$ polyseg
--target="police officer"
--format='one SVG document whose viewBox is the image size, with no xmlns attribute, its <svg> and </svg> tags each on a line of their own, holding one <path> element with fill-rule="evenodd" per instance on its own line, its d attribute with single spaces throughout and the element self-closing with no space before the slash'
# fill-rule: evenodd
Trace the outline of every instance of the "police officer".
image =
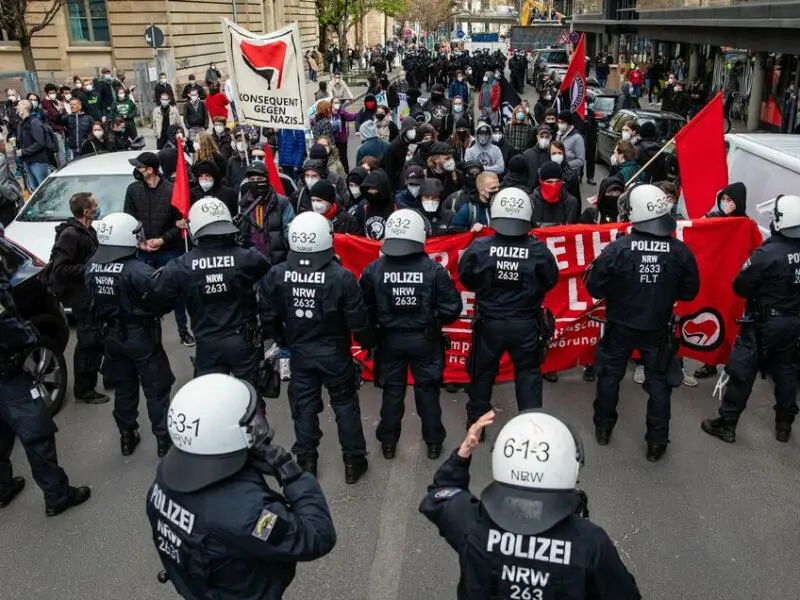
<svg viewBox="0 0 800 600">
<path fill-rule="evenodd" d="M 149 265 L 136 259 L 137 248 L 144 240 L 140 223 L 128 213 L 113 213 L 92 224 L 98 235 L 99 247 L 88 263 L 85 279 L 91 296 L 94 315 L 106 325 L 105 353 L 110 362 L 109 373 L 116 384 L 113 415 L 120 433 L 121 454 L 125 457 L 131 455 L 140 441 L 137 422 L 140 384 L 145 396 L 153 433 L 156 437 L 158 456 L 164 456 L 171 444 L 166 426 L 166 413 L 169 403 L 171 387 L 175 380 L 167 356 L 161 343 L 160 316 L 168 311 L 154 300 L 154 269 Z"/>
<path fill-rule="evenodd" d="M 35 327 L 22 318 L 16 307 L 4 257 L 0 254 L 0 508 L 7 507 L 25 486 L 25 478 L 14 475 L 10 458 L 16 436 L 19 437 L 27 456 L 33 477 L 43 492 L 47 516 L 54 516 L 89 499 L 91 492 L 89 487 L 71 487 L 66 474 L 57 461 L 55 434 L 58 430 L 44 401 L 44 395 L 50 393 L 23 368 L 28 351 L 38 343 L 39 335 Z"/>
<path fill-rule="evenodd" d="M 691 301 L 699 292 L 699 274 L 694 256 L 683 242 L 671 237 L 677 223 L 671 213 L 671 200 L 661 189 L 652 185 L 638 185 L 622 198 L 622 212 L 628 212 L 633 231 L 606 246 L 591 267 L 587 281 L 587 288 L 592 297 L 605 300 L 607 325 L 596 355 L 597 395 L 594 405 L 594 420 L 598 445 L 607 445 L 618 416 L 616 411 L 620 382 L 624 376 L 627 362 L 634 349 L 638 349 L 644 363 L 646 378 L 645 388 L 649 395 L 646 420 L 647 461 L 656 462 L 662 457 L 668 445 L 672 386 L 681 385 L 680 367 L 676 358 L 677 340 L 671 326 L 675 301 Z"/>
<path fill-rule="evenodd" d="M 482 491 L 479 501 L 468 489 L 471 454 L 479 443 L 485 427 L 493 423 L 494 411 L 482 416 L 470 428 L 462 444 L 439 469 L 420 506 L 420 511 L 439 528 L 439 533 L 459 555 L 461 571 L 457 594 L 458 600 L 529 598 L 539 600 L 639 600 L 641 596 L 634 579 L 622 562 L 612 541 L 603 529 L 589 521 L 586 495 L 576 488 L 579 471 L 584 462 L 583 447 L 577 435 L 561 420 L 541 410 L 528 410 L 512 418 L 501 430 L 492 451 L 492 482 Z"/>
<path fill-rule="evenodd" d="M 733 283 L 734 293 L 746 299 L 746 314 L 724 372 L 729 378 L 719 411 L 720 417 L 703 421 L 701 427 L 707 433 L 730 443 L 734 442 L 736 426 L 748 400 L 758 371 L 770 371 L 774 380 L 776 440 L 788 443 L 793 422 L 798 412 L 796 396 L 797 388 L 796 374 L 792 366 L 792 353 L 800 337 L 800 195 L 781 195 L 774 200 L 771 235 L 747 260 Z"/>
<path fill-rule="evenodd" d="M 229 210 L 223 202 L 213 197 L 205 197 L 193 204 L 188 215 L 189 232 L 197 245 L 188 253 L 173 260 L 158 274 L 156 293 L 167 305 L 174 305 L 180 298 L 185 300 L 197 342 L 197 352 L 195 360 L 195 376 L 211 373 L 227 373 L 246 380 L 255 386 L 259 357 L 257 346 L 257 306 L 254 285 L 268 272 L 269 262 L 255 247 L 246 249 L 237 244 L 235 237 L 239 231 L 233 224 Z"/>
<path fill-rule="evenodd" d="M 388 218 L 382 249 L 383 256 L 368 265 L 361 275 L 360 284 L 372 321 L 379 327 L 375 366 L 376 383 L 383 388 L 381 417 L 376 434 L 386 459 L 394 459 L 401 430 L 401 423 L 405 410 L 405 393 L 409 366 L 413 377 L 416 409 L 422 423 L 422 436 L 427 445 L 427 457 L 434 459 L 440 456 L 445 435 L 439 397 L 444 365 L 444 342 L 440 326 L 455 322 L 462 310 L 462 300 L 446 269 L 425 254 L 426 222 L 416 210 L 400 209 Z"/>
<path fill-rule="evenodd" d="M 155 481 L 147 494 L 147 515 L 152 527 L 153 539 L 165 570 L 157 578 L 162 582 L 171 581 L 178 593 L 186 599 L 216 598 L 280 599 L 295 577 L 296 562 L 316 560 L 330 552 L 337 539 L 324 493 L 314 477 L 303 472 L 287 451 L 271 443 L 272 432 L 257 405 L 259 398 L 253 387 L 245 382 L 223 374 L 209 374 L 190 381 L 175 395 L 168 412 L 169 433 L 175 445 L 157 467 Z M 265 474 L 275 478 L 283 489 L 281 494 L 269 487 L 263 478 Z"/>
<path fill-rule="evenodd" d="M 336 419 L 344 460 L 346 484 L 356 483 L 368 468 L 357 386 L 357 372 L 351 353 L 351 332 L 361 346 L 369 350 L 375 346 L 374 330 L 369 320 L 361 291 L 353 274 L 339 263 L 334 254 L 332 225 L 323 215 L 306 211 L 297 216 L 290 224 L 288 234 L 290 248 L 286 262 L 274 266 L 258 285 L 259 309 L 266 347 L 270 348 L 278 336 L 285 338 L 292 355 L 293 370 L 288 392 L 296 439 L 292 450 L 304 470 L 316 474 L 319 441 L 321 437 L 318 414 L 323 409 L 321 386 L 325 383 Z"/>
<path fill-rule="evenodd" d="M 542 406 L 542 381 L 540 369 L 551 334 L 542 304 L 546 293 L 557 284 L 558 270 L 554 257 L 544 244 L 528 234 L 532 219 L 532 204 L 527 194 L 516 188 L 507 188 L 497 193 L 490 206 L 490 226 L 496 231 L 494 235 L 477 238 L 469 246 L 459 261 L 459 275 L 461 283 L 476 294 L 472 344 L 467 364 L 471 381 L 468 391 L 467 414 L 468 426 L 490 409 L 492 389 L 503 353 L 508 351 L 515 368 L 515 390 L 519 411 Z"/>
</svg>

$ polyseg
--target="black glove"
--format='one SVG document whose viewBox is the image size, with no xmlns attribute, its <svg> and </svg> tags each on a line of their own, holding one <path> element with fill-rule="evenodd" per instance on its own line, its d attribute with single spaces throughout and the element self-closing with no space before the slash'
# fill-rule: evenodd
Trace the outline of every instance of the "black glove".
<svg viewBox="0 0 800 600">
<path fill-rule="evenodd" d="M 251 448 L 250 453 L 254 466 L 266 474 L 275 477 L 282 486 L 285 486 L 297 479 L 304 472 L 294 460 L 292 454 L 280 446 L 271 444 L 260 444 Z"/>
</svg>

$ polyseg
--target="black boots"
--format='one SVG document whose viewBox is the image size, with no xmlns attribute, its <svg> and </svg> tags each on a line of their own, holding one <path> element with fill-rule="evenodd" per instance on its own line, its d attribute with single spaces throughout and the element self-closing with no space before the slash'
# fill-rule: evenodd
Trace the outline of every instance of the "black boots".
<svg viewBox="0 0 800 600">
<path fill-rule="evenodd" d="M 435 443 L 433 444 L 427 444 L 427 457 L 432 460 L 439 458 L 442 452 L 442 443 Z"/>
<path fill-rule="evenodd" d="M 317 456 L 312 454 L 306 455 L 298 455 L 296 461 L 297 463 L 303 471 L 312 474 L 315 478 L 317 475 Z"/>
<path fill-rule="evenodd" d="M 366 456 L 362 455 L 359 456 L 349 455 L 344 457 L 345 471 L 345 480 L 346 484 L 355 484 L 368 469 L 368 462 Z"/>
<path fill-rule="evenodd" d="M 612 429 L 607 429 L 596 427 L 595 431 L 595 435 L 598 445 L 604 446 L 608 445 L 611 437 Z"/>
<path fill-rule="evenodd" d="M 783 443 L 786 443 L 790 440 L 792 424 L 784 422 L 776 422 L 775 429 L 775 436 L 776 440 Z"/>
<path fill-rule="evenodd" d="M 56 516 L 68 509 L 81 504 L 88 500 L 91 495 L 91 489 L 86 486 L 79 487 L 69 487 L 69 495 L 65 501 L 56 505 L 46 506 L 46 515 L 49 517 Z"/>
<path fill-rule="evenodd" d="M 172 440 L 168 437 L 163 438 L 157 438 L 157 454 L 159 458 L 163 458 L 167 454 L 169 450 L 172 446 Z"/>
<path fill-rule="evenodd" d="M 120 442 L 121 454 L 124 456 L 131 456 L 141 440 L 139 432 L 135 430 L 130 431 L 122 431 L 120 434 Z"/>
<path fill-rule="evenodd" d="M 4 508 L 10 504 L 14 499 L 25 487 L 25 480 L 22 476 L 17 476 L 12 478 L 10 491 L 5 495 L 0 498 L 0 508 Z"/>
<path fill-rule="evenodd" d="M 650 462 L 658 462 L 662 457 L 666 451 L 668 445 L 664 444 L 654 444 L 648 443 L 647 446 L 646 459 Z"/>
<path fill-rule="evenodd" d="M 382 443 L 381 446 L 382 453 L 384 458 L 388 460 L 394 459 L 396 455 L 397 444 L 392 444 Z"/>
<path fill-rule="evenodd" d="M 708 434 L 718 438 L 728 443 L 734 443 L 736 438 L 736 431 L 737 420 L 732 420 L 721 417 L 714 419 L 706 419 L 701 424 L 701 429 Z"/>
</svg>

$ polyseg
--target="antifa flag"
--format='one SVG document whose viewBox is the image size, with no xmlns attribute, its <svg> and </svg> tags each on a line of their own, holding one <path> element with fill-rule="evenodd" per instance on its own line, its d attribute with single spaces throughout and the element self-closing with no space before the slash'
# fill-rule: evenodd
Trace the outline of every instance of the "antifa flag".
<svg viewBox="0 0 800 600">
<path fill-rule="evenodd" d="M 185 221 L 188 217 L 191 202 L 190 199 L 190 189 L 186 164 L 182 136 L 176 136 L 177 154 L 177 160 L 175 178 L 171 199 L 171 203 L 180 213 Z M 187 238 L 187 230 L 182 228 L 182 235 L 185 241 Z"/>
<path fill-rule="evenodd" d="M 572 57 L 566 74 L 560 85 L 559 91 L 559 95 L 566 91 L 569 95 L 570 101 L 570 111 L 577 114 L 584 122 L 586 119 L 586 75 L 585 52 L 585 34 L 581 34 Z"/>
<path fill-rule="evenodd" d="M 701 283 L 700 292 L 693 301 L 676 303 L 675 314 L 680 318 L 679 329 L 681 344 L 680 355 L 709 364 L 725 363 L 739 329 L 736 323 L 744 308 L 744 300 L 735 295 L 731 285 L 742 265 L 763 239 L 757 226 L 750 218 L 726 217 L 677 222 L 676 236 L 687 244 L 697 260 Z M 588 267 L 605 246 L 629 229 L 629 224 L 614 223 L 605 225 L 571 225 L 542 228 L 532 232 L 553 253 L 559 269 L 559 284 L 545 296 L 545 304 L 556 316 L 556 331 L 550 342 L 542 372 L 555 372 L 592 363 L 601 332 L 601 324 L 589 319 L 590 315 L 604 317 L 604 305 L 589 295 L 583 281 Z M 445 356 L 444 381 L 448 383 L 466 383 L 470 380 L 464 367 L 471 345 L 471 330 L 474 317 L 475 294 L 459 284 L 458 259 L 474 238 L 489 235 L 491 231 L 486 228 L 478 233 L 468 233 L 431 238 L 424 244 L 428 255 L 447 269 L 461 295 L 464 307 L 461 318 L 442 329 L 452 343 Z M 336 235 L 334 239 L 335 250 L 343 265 L 358 276 L 365 267 L 379 256 L 381 243 L 350 235 Z M 513 367 L 508 356 L 503 355 L 497 381 L 513 381 Z M 372 363 L 366 360 L 364 351 L 356 346 L 352 353 L 364 363 L 364 377 L 372 378 Z"/>
<path fill-rule="evenodd" d="M 505 77 L 502 77 L 499 82 L 501 87 L 501 96 L 500 100 L 501 104 L 500 110 L 501 122 L 504 127 L 511 119 L 513 115 L 513 111 L 515 107 L 521 104 L 521 98 L 509 81 L 507 81 Z"/>
<path fill-rule="evenodd" d="M 285 60 L 287 48 L 287 44 L 281 40 L 275 42 L 259 45 L 245 41 L 241 41 L 241 49 L 244 60 L 251 69 L 258 74 L 263 76 L 267 82 L 268 90 L 272 90 L 272 83 L 275 73 L 278 73 L 277 89 L 281 89 L 283 78 L 283 67 Z"/>
</svg>

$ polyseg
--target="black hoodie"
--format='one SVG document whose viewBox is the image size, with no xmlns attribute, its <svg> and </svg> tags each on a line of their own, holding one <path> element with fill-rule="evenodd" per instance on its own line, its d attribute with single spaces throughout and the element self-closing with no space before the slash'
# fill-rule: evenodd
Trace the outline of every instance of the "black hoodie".
<svg viewBox="0 0 800 600">
<path fill-rule="evenodd" d="M 404 118 L 401 124 L 400 133 L 390 144 L 384 156 L 384 167 L 390 186 L 393 191 L 399 191 L 402 187 L 401 175 L 405 164 L 410 142 L 406 139 L 406 133 L 412 129 L 416 129 L 417 124 L 416 121 L 410 118 Z"/>
<path fill-rule="evenodd" d="M 347 189 L 347 198 L 348 202 L 344 204 L 345 208 L 349 209 L 355 206 L 363 199 L 360 193 L 360 187 L 364 180 L 370 173 L 368 170 L 362 167 L 353 167 L 347 175 L 346 179 Z M 350 193 L 350 184 L 356 184 L 359 188 L 359 196 L 355 197 Z"/>
<path fill-rule="evenodd" d="M 501 185 L 501 189 L 513 187 L 520 189 L 530 196 L 533 194 L 533 188 L 530 184 L 530 176 L 528 170 L 528 165 L 523 156 L 518 154 L 512 157 L 509 162 L 509 171 L 504 177 Z"/>
<path fill-rule="evenodd" d="M 578 222 L 582 224 L 607 223 L 618 221 L 618 202 L 619 196 L 607 196 L 608 192 L 614 190 L 618 190 L 622 193 L 625 189 L 624 182 L 620 178 L 611 176 L 602 180 L 599 186 L 597 200 L 597 204 L 586 208 L 582 213 Z"/>
<path fill-rule="evenodd" d="M 427 220 L 430 225 L 430 236 L 434 237 L 448 234 L 453 214 L 445 205 L 442 194 L 443 190 L 443 186 L 438 180 L 430 178 L 425 178 L 420 187 L 419 197 L 427 196 L 439 198 L 440 204 L 435 212 L 427 212 L 422 205 L 420 199 L 420 207 L 416 210 Z"/>
<path fill-rule="evenodd" d="M 746 196 L 747 192 L 745 184 L 741 182 L 735 182 L 722 189 L 717 193 L 715 207 L 705 217 L 720 217 L 729 216 L 736 217 L 747 216 L 746 211 Z M 734 201 L 736 207 L 733 213 L 727 215 L 723 212 L 721 204 L 721 198 L 724 193 Z"/>
<path fill-rule="evenodd" d="M 379 169 L 369 174 L 364 180 L 360 187 L 363 200 L 350 210 L 355 219 L 355 234 L 374 240 L 382 240 L 385 232 L 385 222 L 396 208 L 385 172 Z M 378 188 L 378 193 L 374 195 L 368 194 L 367 190 L 371 188 Z"/>
<path fill-rule="evenodd" d="M 90 307 L 90 298 L 85 284 L 84 275 L 86 263 L 99 246 L 95 229 L 86 227 L 74 217 L 71 217 L 56 227 L 56 239 L 50 255 L 52 288 L 55 295 L 74 310 L 84 310 Z"/>
<path fill-rule="evenodd" d="M 231 188 L 222 184 L 222 178 L 216 165 L 210 161 L 202 161 L 192 166 L 191 170 L 197 179 L 201 174 L 208 174 L 212 176 L 214 181 L 214 186 L 207 192 L 200 187 L 199 182 L 196 179 L 190 190 L 190 198 L 192 204 L 203 197 L 210 196 L 214 197 L 222 201 L 228 208 L 232 217 L 236 216 L 239 210 L 237 193 Z"/>
<path fill-rule="evenodd" d="M 322 179 L 326 179 L 332 183 L 336 190 L 336 203 L 342 205 L 346 205 L 349 195 L 346 184 L 344 179 L 337 174 L 330 171 L 327 165 L 327 161 L 312 159 L 307 159 L 303 164 L 301 172 L 301 178 L 295 191 L 290 196 L 296 214 L 312 210 L 310 195 L 304 181 L 306 171 L 310 169 L 318 173 Z"/>
</svg>

